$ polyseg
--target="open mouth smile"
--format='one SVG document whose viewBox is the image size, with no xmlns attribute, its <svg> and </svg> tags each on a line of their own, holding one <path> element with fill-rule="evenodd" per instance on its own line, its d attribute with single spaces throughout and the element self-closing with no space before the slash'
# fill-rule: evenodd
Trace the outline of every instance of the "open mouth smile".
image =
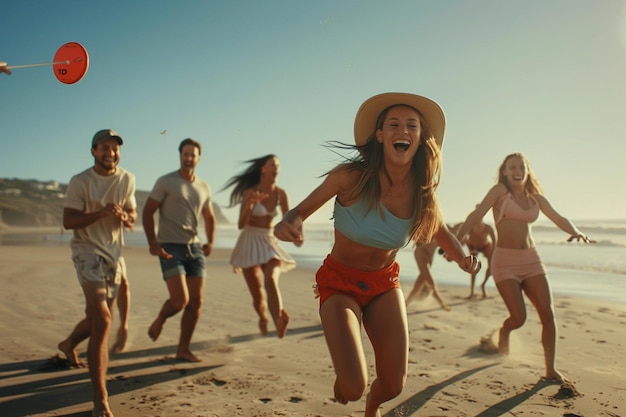
<svg viewBox="0 0 626 417">
<path fill-rule="evenodd" d="M 411 144 L 410 141 L 406 140 L 398 140 L 393 142 L 393 146 L 395 150 L 403 151 L 407 151 L 409 148 Z"/>
</svg>

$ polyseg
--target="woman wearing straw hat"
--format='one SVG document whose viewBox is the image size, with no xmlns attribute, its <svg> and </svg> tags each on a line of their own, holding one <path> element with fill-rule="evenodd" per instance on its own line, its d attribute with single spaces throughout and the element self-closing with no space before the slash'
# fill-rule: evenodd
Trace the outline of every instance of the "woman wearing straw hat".
<svg viewBox="0 0 626 417">
<path fill-rule="evenodd" d="M 374 349 L 377 374 L 367 395 L 365 417 L 380 416 L 379 408 L 381 404 L 399 395 L 404 387 L 408 365 L 408 330 L 405 304 L 399 281 L 399 267 L 395 259 L 398 250 L 412 241 L 418 244 L 429 243 L 434 236 L 439 244 L 464 271 L 471 272 L 481 268 L 477 258 L 467 255 L 462 246 L 444 223 L 434 194 L 440 177 L 441 158 L 440 154 L 445 124 L 444 112 L 434 101 L 421 96 L 403 93 L 384 93 L 368 99 L 357 112 L 354 129 L 356 145 L 334 144 L 340 148 L 357 150 L 354 157 L 332 169 L 321 184 L 275 226 L 275 234 L 279 239 L 292 242 L 298 246 L 303 244 L 302 222 L 329 200 L 335 196 L 334 216 L 335 238 L 333 248 L 316 275 L 316 290 L 320 298 L 320 317 L 336 374 L 334 388 L 335 398 L 342 403 L 360 400 L 366 388 L 368 371 L 361 339 L 362 322 Z"/>
</svg>

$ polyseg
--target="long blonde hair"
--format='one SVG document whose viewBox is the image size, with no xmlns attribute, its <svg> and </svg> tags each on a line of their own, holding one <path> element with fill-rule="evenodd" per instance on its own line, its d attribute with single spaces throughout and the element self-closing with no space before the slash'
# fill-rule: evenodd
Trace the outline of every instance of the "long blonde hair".
<svg viewBox="0 0 626 417">
<path fill-rule="evenodd" d="M 524 190 L 526 194 L 538 194 L 542 196 L 543 192 L 538 180 L 530 166 L 528 159 L 521 153 L 517 152 L 507 155 L 498 170 L 498 183 L 502 184 L 506 187 L 509 192 L 511 192 L 511 189 L 507 179 L 504 175 L 504 171 L 507 163 L 511 158 L 516 157 L 521 158 L 526 168 L 528 178 L 524 186 Z"/>
<path fill-rule="evenodd" d="M 442 219 L 435 192 L 440 180 L 442 163 L 440 150 L 428 127 L 419 111 L 413 107 L 402 104 L 401 106 L 410 107 L 418 113 L 421 127 L 420 144 L 411 164 L 411 172 L 416 189 L 414 194 L 412 224 L 410 240 L 419 245 L 429 243 L 441 225 Z M 361 172 L 358 182 L 347 198 L 356 199 L 363 195 L 368 204 L 370 210 L 375 206 L 382 214 L 381 201 L 381 191 L 380 174 L 390 178 L 384 164 L 384 158 L 383 145 L 376 140 L 376 130 L 381 129 L 390 109 L 399 105 L 393 105 L 382 111 L 377 120 L 375 128 L 364 145 L 349 145 L 338 142 L 332 142 L 333 147 L 356 150 L 358 154 L 332 169 L 329 173 L 341 172 L 357 170 Z"/>
</svg>

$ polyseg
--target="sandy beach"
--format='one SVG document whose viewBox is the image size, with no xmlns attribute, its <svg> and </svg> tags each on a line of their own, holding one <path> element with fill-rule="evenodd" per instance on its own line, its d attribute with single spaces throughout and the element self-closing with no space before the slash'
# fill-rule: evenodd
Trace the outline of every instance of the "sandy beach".
<svg viewBox="0 0 626 417">
<path fill-rule="evenodd" d="M 271 326 L 269 336 L 260 336 L 250 298 L 242 276 L 233 273 L 228 263 L 229 250 L 216 250 L 209 259 L 202 315 L 191 347 L 204 361 L 196 364 L 176 362 L 173 358 L 178 335 L 179 315 L 168 321 L 158 341 L 150 341 L 146 331 L 166 296 L 157 260 L 149 255 L 145 248 L 124 248 L 132 296 L 129 338 L 125 353 L 111 355 L 108 384 L 111 405 L 116 417 L 337 416 L 363 416 L 365 399 L 344 406 L 332 400 L 334 374 L 317 313 L 318 304 L 311 291 L 315 271 L 299 268 L 283 275 L 280 282 L 285 306 L 292 318 L 285 339 L 277 339 Z M 439 289 L 452 308 L 450 312 L 439 309 L 432 298 L 409 305 L 408 310 L 411 343 L 408 380 L 404 392 L 382 408 L 382 416 L 626 416 L 626 337 L 623 330 L 626 323 L 626 307 L 605 301 L 565 296 L 554 296 L 559 331 L 558 366 L 571 381 L 578 395 L 563 387 L 540 382 L 543 369 L 539 321 L 530 305 L 528 323 L 512 335 L 511 356 L 505 357 L 480 351 L 480 339 L 499 327 L 506 310 L 497 294 L 487 299 L 466 300 L 467 287 L 444 286 Z M 42 245 L 27 244 L 0 246 L 0 284 L 4 292 L 0 306 L 0 413 L 1 417 L 43 416 L 90 417 L 91 389 L 86 369 L 56 368 L 49 359 L 58 354 L 56 346 L 85 314 L 83 296 L 75 276 L 67 243 L 49 242 Z M 366 342 L 371 379 L 374 375 L 372 351 Z M 83 359 L 86 347 L 85 342 L 77 348 Z M 119 324 L 115 316 L 112 336 Z"/>
</svg>

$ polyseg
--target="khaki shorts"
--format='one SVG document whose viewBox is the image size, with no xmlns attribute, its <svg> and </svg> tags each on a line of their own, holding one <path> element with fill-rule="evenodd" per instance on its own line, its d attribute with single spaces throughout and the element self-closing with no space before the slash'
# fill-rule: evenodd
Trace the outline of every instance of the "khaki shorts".
<svg viewBox="0 0 626 417">
<path fill-rule="evenodd" d="M 76 270 L 78 280 L 81 286 L 88 282 L 99 283 L 106 289 L 108 298 L 116 298 L 121 281 L 122 273 L 126 266 L 122 257 L 114 266 L 101 256 L 93 253 L 79 253 L 72 257 L 73 263 Z"/>
</svg>

